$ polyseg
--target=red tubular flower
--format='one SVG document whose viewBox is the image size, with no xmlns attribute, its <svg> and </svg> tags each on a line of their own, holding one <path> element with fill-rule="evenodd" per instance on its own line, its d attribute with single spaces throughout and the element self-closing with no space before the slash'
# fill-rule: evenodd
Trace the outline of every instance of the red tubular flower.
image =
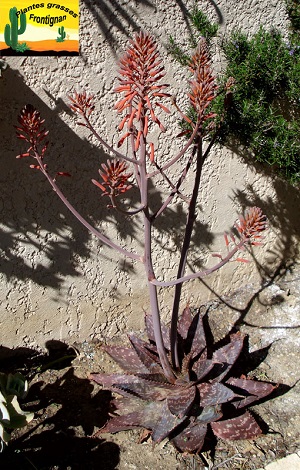
<svg viewBox="0 0 300 470">
<path fill-rule="evenodd" d="M 123 97 L 116 103 L 115 107 L 118 112 L 127 112 L 118 129 L 122 130 L 126 122 L 128 131 L 132 132 L 134 123 L 140 121 L 145 137 L 148 131 L 148 119 L 158 125 L 163 132 L 165 129 L 155 113 L 155 108 L 161 108 L 166 112 L 170 112 L 165 106 L 160 103 L 161 98 L 171 96 L 163 91 L 168 85 L 158 83 L 160 79 L 164 77 L 164 68 L 160 59 L 156 44 L 151 36 L 147 33 L 141 32 L 135 36 L 134 40 L 131 40 L 129 46 L 120 61 L 119 75 L 119 81 L 120 85 L 114 90 L 119 93 L 123 93 Z M 126 133 L 124 137 L 123 141 L 128 137 Z"/>
<path fill-rule="evenodd" d="M 246 213 L 244 217 L 240 215 L 239 221 L 234 225 L 240 234 L 242 239 L 248 240 L 252 245 L 259 245 L 262 237 L 262 233 L 267 227 L 267 218 L 259 207 L 251 207 Z"/>
<path fill-rule="evenodd" d="M 99 170 L 99 173 L 103 181 L 100 183 L 95 180 L 91 181 L 103 191 L 103 195 L 113 196 L 117 196 L 127 191 L 133 187 L 128 181 L 132 174 L 133 173 L 126 173 L 127 167 L 126 163 L 118 160 L 112 161 L 107 160 L 107 165 L 105 164 L 101 165 L 104 171 Z"/>
<path fill-rule="evenodd" d="M 69 96 L 69 98 L 72 104 L 69 105 L 70 109 L 74 111 L 75 113 L 80 114 L 88 118 L 93 111 L 94 109 L 94 105 L 93 101 L 94 97 L 92 95 L 88 96 L 85 91 L 80 93 L 74 92 L 74 96 Z"/>
<path fill-rule="evenodd" d="M 190 82 L 191 90 L 189 96 L 192 106 L 196 110 L 199 119 L 203 121 L 215 116 L 213 113 L 206 114 L 206 109 L 210 104 L 216 95 L 217 86 L 215 82 L 215 78 L 212 73 L 208 49 L 205 39 L 201 39 L 197 49 L 193 55 L 189 66 L 194 75 L 194 79 Z"/>
<path fill-rule="evenodd" d="M 48 135 L 49 131 L 42 127 L 45 121 L 43 118 L 42 120 L 40 114 L 32 105 L 28 104 L 21 110 L 18 120 L 20 126 L 15 126 L 17 130 L 17 137 L 24 140 L 30 144 L 30 146 L 26 152 L 18 156 L 20 158 L 31 155 L 31 153 L 45 138 Z M 47 141 L 43 146 L 41 152 L 41 157 L 45 153 L 48 143 Z"/>
</svg>

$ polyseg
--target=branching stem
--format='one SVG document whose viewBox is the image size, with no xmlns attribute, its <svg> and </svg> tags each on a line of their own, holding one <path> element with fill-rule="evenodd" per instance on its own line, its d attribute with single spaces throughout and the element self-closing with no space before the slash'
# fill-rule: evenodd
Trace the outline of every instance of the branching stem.
<svg viewBox="0 0 300 470">
<path fill-rule="evenodd" d="M 77 219 L 92 233 L 105 244 L 114 249 L 123 255 L 132 259 L 141 261 L 142 260 L 140 255 L 130 252 L 118 245 L 113 242 L 100 232 L 91 225 L 87 220 L 83 218 L 73 206 L 67 199 L 58 187 L 56 183 L 52 177 L 48 173 L 45 169 L 41 158 L 39 154 L 35 148 L 34 151 L 35 157 L 40 167 L 40 169 L 49 182 L 53 189 L 64 204 Z"/>
</svg>

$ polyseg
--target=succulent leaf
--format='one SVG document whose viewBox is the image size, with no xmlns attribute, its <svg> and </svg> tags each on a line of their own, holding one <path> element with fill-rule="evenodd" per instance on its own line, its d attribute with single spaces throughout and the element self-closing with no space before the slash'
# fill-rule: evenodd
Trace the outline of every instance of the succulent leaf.
<svg viewBox="0 0 300 470">
<path fill-rule="evenodd" d="M 190 423 L 185 429 L 174 438 L 170 441 L 175 445 L 176 448 L 182 452 L 190 452 L 188 453 L 198 452 L 202 449 L 207 431 L 207 424 L 203 423 Z"/>
<path fill-rule="evenodd" d="M 168 407 L 171 413 L 181 418 L 187 415 L 193 404 L 196 396 L 196 386 L 191 386 L 193 387 L 179 388 L 175 389 L 173 393 L 172 393 L 167 397 L 167 401 Z"/>
<path fill-rule="evenodd" d="M 163 371 L 162 367 L 159 364 L 159 356 L 153 353 L 148 346 L 148 344 L 135 336 L 134 334 L 129 336 L 130 341 L 136 352 L 139 357 L 145 365 L 149 372 L 161 374 Z"/>
<path fill-rule="evenodd" d="M 105 349 L 128 374 L 92 374 L 91 379 L 124 397 L 113 401 L 117 414 L 97 433 L 114 432 L 142 427 L 151 432 L 153 442 L 158 443 L 168 436 L 175 447 L 182 452 L 199 452 L 202 448 L 209 425 L 217 437 L 228 439 L 251 439 L 260 434 L 261 430 L 249 412 L 232 418 L 232 410 L 244 407 L 270 394 L 275 389 L 272 384 L 240 378 L 229 378 L 223 382 L 242 350 L 244 337 L 240 332 L 230 336 L 230 342 L 213 353 L 212 357 L 208 357 L 204 327 L 200 312 L 193 316 L 189 307 L 186 307 L 178 322 L 178 333 L 181 350 L 181 369 L 174 371 L 175 383 L 170 383 L 164 374 L 160 363 L 155 344 L 152 318 L 145 314 L 145 321 L 149 342 L 144 341 L 134 335 L 129 336 L 132 349 L 128 347 L 105 347 Z M 169 346 L 169 328 L 162 326 L 165 345 Z"/>
<path fill-rule="evenodd" d="M 193 359 L 206 349 L 206 340 L 205 335 L 202 318 L 200 311 L 199 310 L 192 320 L 188 331 L 188 335 L 187 339 L 192 342 L 191 343 L 190 351 L 191 353 Z"/>
<path fill-rule="evenodd" d="M 178 330 L 178 334 L 184 339 L 186 339 L 193 319 L 190 308 L 188 305 L 183 311 L 183 312 L 180 318 L 179 318 L 177 330 Z"/>
<path fill-rule="evenodd" d="M 202 407 L 206 407 L 220 404 L 225 403 L 234 399 L 235 398 L 240 397 L 240 395 L 235 394 L 231 389 L 220 383 L 202 383 L 197 386 L 200 393 L 200 404 Z"/>
<path fill-rule="evenodd" d="M 154 337 L 153 320 L 151 315 L 147 314 L 145 314 L 145 320 L 146 332 L 148 337 L 150 341 L 154 343 L 155 341 Z M 170 328 L 169 328 L 162 323 L 161 325 L 162 335 L 164 343 L 165 348 L 170 351 Z"/>
<path fill-rule="evenodd" d="M 226 381 L 226 383 L 239 389 L 241 389 L 240 393 L 245 393 L 250 394 L 244 398 L 233 403 L 237 409 L 247 406 L 252 403 L 265 397 L 272 393 L 276 386 L 269 383 L 246 379 L 231 378 Z"/>
<path fill-rule="evenodd" d="M 233 365 L 236 361 L 243 348 L 244 335 L 239 332 L 230 336 L 230 343 L 222 347 L 216 351 L 213 355 L 212 360 L 216 363 L 220 363 L 221 365 L 218 376 L 212 382 L 218 382 L 222 380 L 228 373 Z"/>
<path fill-rule="evenodd" d="M 215 364 L 214 360 L 203 358 L 202 355 L 200 357 L 195 363 L 192 367 L 192 369 L 195 373 L 197 377 L 197 381 L 199 381 L 205 377 L 213 368 Z"/>
<path fill-rule="evenodd" d="M 181 418 L 175 415 L 170 411 L 168 406 L 166 402 L 163 402 L 161 406 L 161 411 L 160 418 L 153 430 L 152 437 L 153 442 L 158 443 L 162 441 L 165 438 L 178 426 L 186 419 L 186 416 L 181 417 Z"/>
<path fill-rule="evenodd" d="M 212 430 L 217 437 L 224 439 L 234 440 L 245 439 L 252 439 L 263 433 L 255 420 L 249 412 L 245 412 L 243 415 L 230 419 L 211 423 Z"/>
<path fill-rule="evenodd" d="M 109 346 L 105 346 L 103 349 L 119 364 L 121 368 L 131 374 L 141 374 L 150 372 L 142 362 L 134 349 L 127 347 Z"/>
</svg>

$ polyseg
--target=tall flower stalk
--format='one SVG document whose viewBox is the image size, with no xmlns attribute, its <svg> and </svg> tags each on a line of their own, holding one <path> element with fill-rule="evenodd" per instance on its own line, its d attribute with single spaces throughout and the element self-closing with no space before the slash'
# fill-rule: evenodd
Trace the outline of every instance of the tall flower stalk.
<svg viewBox="0 0 300 470">
<path fill-rule="evenodd" d="M 187 379 L 182 370 L 187 371 L 191 360 L 198 357 L 194 351 L 185 361 L 178 343 L 178 335 L 183 338 L 188 324 L 193 322 L 188 313 L 178 322 L 182 283 L 209 275 L 231 260 L 246 261 L 235 255 L 247 245 L 257 245 L 266 226 L 266 219 L 259 208 L 253 208 L 235 224 L 239 239 L 225 234 L 226 256 L 217 253 L 218 262 L 211 268 L 189 274 L 185 273 L 194 226 L 203 166 L 215 140 L 205 143 L 205 121 L 214 119 L 215 115 L 210 112 L 210 105 L 218 92 L 211 66 L 208 49 L 205 40 L 201 41 L 191 60 L 190 67 L 191 77 L 188 97 L 197 117 L 194 123 L 174 103 L 182 118 L 191 126 L 182 148 L 163 165 L 159 164 L 156 147 L 151 138 L 151 130 L 157 126 L 162 133 L 165 129 L 159 113 L 171 113 L 165 102 L 170 96 L 167 84 L 162 82 L 165 73 L 156 43 L 149 34 L 142 32 L 131 41 L 119 64 L 119 84 L 114 91 L 119 95 L 115 108 L 121 119 L 118 130 L 122 133 L 115 148 L 106 142 L 95 129 L 90 118 L 94 110 L 93 97 L 83 92 L 70 95 L 70 107 L 82 119 L 79 123 L 87 128 L 108 152 L 108 160 L 99 171 L 100 179 L 92 181 L 110 201 L 109 207 L 131 216 L 140 215 L 143 221 L 144 239 L 143 253 L 136 253 L 118 245 L 90 225 L 77 211 L 65 197 L 57 184 L 57 176 L 69 176 L 64 171 L 51 176 L 44 161 L 47 148 L 45 141 L 48 133 L 43 127 L 44 123 L 39 114 L 31 105 L 25 106 L 19 117 L 18 137 L 29 143 L 27 151 L 17 157 L 33 157 L 36 163 L 30 167 L 42 172 L 59 197 L 80 222 L 103 242 L 123 255 L 143 264 L 148 285 L 151 315 L 146 322 L 151 346 L 142 345 L 137 339 L 131 339 L 134 353 L 122 347 L 122 353 L 136 372 L 143 361 L 145 365 L 141 370 L 144 376 L 147 371 L 153 374 L 151 379 L 170 384 L 166 388 L 177 385 L 181 387 L 178 393 L 186 394 L 186 409 L 181 411 L 182 416 L 190 410 L 192 402 L 198 395 L 197 389 L 188 384 L 182 388 Z M 173 201 L 175 194 L 187 203 L 187 218 L 176 279 L 162 281 L 157 278 L 152 257 L 153 249 L 152 228 L 157 219 Z M 158 287 L 175 286 L 170 332 L 166 335 L 166 327 L 161 324 Z M 163 176 L 171 192 L 155 212 L 150 211 L 148 184 L 157 175 Z M 130 189 L 134 184 L 139 188 L 140 201 L 137 207 L 127 209 L 119 199 L 125 194 L 130 195 Z M 189 174 L 190 167 L 195 170 L 191 197 L 187 198 L 181 191 L 182 184 Z M 172 395 L 168 402 L 167 417 L 171 412 L 170 429 L 178 423 L 172 416 L 177 398 Z M 175 163 L 181 165 L 181 173 L 175 182 L 167 173 Z M 210 368 L 208 364 L 201 373 L 200 366 L 195 369 L 198 383 Z M 115 388 L 113 381 L 98 376 L 94 379 Z M 126 140 L 130 151 L 123 154 L 121 149 Z M 240 351 L 241 340 L 237 338 L 235 348 Z M 164 395 L 149 394 L 161 401 Z M 116 354 L 111 350 L 107 351 L 116 359 Z M 135 385 L 140 379 L 132 379 Z M 116 383 L 123 379 L 115 377 Z M 139 365 L 134 355 L 139 356 Z M 163 435 L 158 433 L 157 441 Z M 216 411 L 218 419 L 222 416 Z M 148 428 L 153 425 L 149 421 Z"/>
</svg>

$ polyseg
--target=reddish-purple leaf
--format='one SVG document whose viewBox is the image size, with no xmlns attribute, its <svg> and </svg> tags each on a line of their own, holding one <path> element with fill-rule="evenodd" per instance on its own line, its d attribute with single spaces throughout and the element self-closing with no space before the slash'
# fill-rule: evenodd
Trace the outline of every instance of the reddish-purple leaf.
<svg viewBox="0 0 300 470">
<path fill-rule="evenodd" d="M 239 332 L 231 335 L 230 338 L 230 343 L 220 348 L 214 352 L 212 359 L 215 363 L 219 363 L 224 364 L 221 371 L 216 378 L 211 381 L 214 382 L 218 382 L 222 380 L 227 374 L 238 357 L 243 347 L 244 336 Z"/>
<path fill-rule="evenodd" d="M 247 412 L 242 415 L 235 418 L 230 419 L 211 423 L 212 430 L 217 437 L 224 439 L 234 440 L 243 439 L 252 439 L 260 435 L 262 431 L 255 420 L 249 412 Z"/>
<path fill-rule="evenodd" d="M 119 374 L 91 374 L 90 378 L 109 390 L 114 391 L 126 397 L 131 397 L 136 396 L 143 400 L 164 400 L 172 388 L 171 384 L 165 384 L 148 381 L 135 375 Z"/>
<path fill-rule="evenodd" d="M 203 354 L 195 363 L 192 368 L 192 369 L 195 373 L 197 377 L 197 381 L 201 380 L 201 379 L 207 375 L 214 366 L 216 364 L 210 358 L 209 360 L 205 359 L 206 354 Z"/>
<path fill-rule="evenodd" d="M 203 446 L 204 441 L 207 431 L 207 424 L 201 423 L 196 423 L 198 424 L 191 423 L 180 433 L 176 437 L 172 439 L 172 443 L 174 444 L 176 448 L 182 452 L 186 452 L 195 453 L 200 452 Z"/>
<path fill-rule="evenodd" d="M 161 408 L 160 417 L 155 426 L 153 430 L 152 438 L 154 443 L 155 442 L 159 443 L 166 437 L 179 425 L 186 419 L 186 417 L 180 418 L 172 414 L 169 409 L 167 405 L 166 401 L 163 401 Z"/>
<path fill-rule="evenodd" d="M 189 306 L 187 306 L 183 311 L 183 312 L 179 319 L 178 324 L 178 332 L 183 339 L 186 339 L 187 337 L 190 326 L 193 319 Z"/>
<path fill-rule="evenodd" d="M 216 405 L 230 401 L 235 398 L 241 396 L 234 393 L 231 389 L 220 383 L 212 383 L 214 384 L 206 383 L 202 383 L 197 386 L 200 393 L 200 406 L 205 407 L 213 405 Z"/>
<path fill-rule="evenodd" d="M 150 341 L 155 342 L 154 332 L 152 315 L 146 314 L 145 315 L 145 322 L 147 335 Z M 170 329 L 167 327 L 162 323 L 161 326 L 162 334 L 164 345 L 166 349 L 170 350 Z"/>
<path fill-rule="evenodd" d="M 152 352 L 147 348 L 147 343 L 138 338 L 134 335 L 129 335 L 129 337 L 130 341 L 134 348 L 137 353 L 137 354 L 148 370 L 152 373 L 157 373 L 159 374 L 163 372 L 162 368 L 159 364 L 159 357 Z"/>
<path fill-rule="evenodd" d="M 138 373 L 141 374 L 146 374 L 149 372 L 145 365 L 142 362 L 136 352 L 133 348 L 125 347 L 109 346 L 105 346 L 103 349 L 127 372 L 134 374 Z"/>
<path fill-rule="evenodd" d="M 205 335 L 202 318 L 202 317 L 199 311 L 194 317 L 191 322 L 190 327 L 188 331 L 188 338 L 187 336 L 188 341 L 191 341 L 191 347 L 190 351 L 192 355 L 192 358 L 194 358 L 204 351 L 203 350 L 206 348 L 206 340 Z"/>
<path fill-rule="evenodd" d="M 136 411 L 126 415 L 114 417 L 107 422 L 105 426 L 98 431 L 95 435 L 96 436 L 103 433 L 114 433 L 127 430 L 133 429 L 137 427 L 142 425 L 143 421 L 143 411 Z"/>
<path fill-rule="evenodd" d="M 246 406 L 254 402 L 263 398 L 271 393 L 276 387 L 269 383 L 245 379 L 231 378 L 226 381 L 227 385 L 228 384 L 238 388 L 242 389 L 241 393 L 246 391 L 249 395 L 244 398 L 233 403 L 234 406 L 238 409 Z"/>
<path fill-rule="evenodd" d="M 192 406 L 194 402 L 196 395 L 196 386 L 191 386 L 193 387 L 181 388 L 177 387 L 172 393 L 167 396 L 167 402 L 169 409 L 172 414 L 177 416 L 180 418 L 184 417 L 188 412 Z"/>
<path fill-rule="evenodd" d="M 142 400 L 151 401 L 151 400 L 155 401 L 159 400 L 160 401 L 166 398 L 170 392 L 167 386 L 165 388 L 163 385 L 159 386 L 155 386 L 155 385 L 142 379 L 138 382 L 130 382 L 114 384 L 113 386 L 116 391 L 121 390 L 138 397 L 142 399 Z"/>
</svg>

